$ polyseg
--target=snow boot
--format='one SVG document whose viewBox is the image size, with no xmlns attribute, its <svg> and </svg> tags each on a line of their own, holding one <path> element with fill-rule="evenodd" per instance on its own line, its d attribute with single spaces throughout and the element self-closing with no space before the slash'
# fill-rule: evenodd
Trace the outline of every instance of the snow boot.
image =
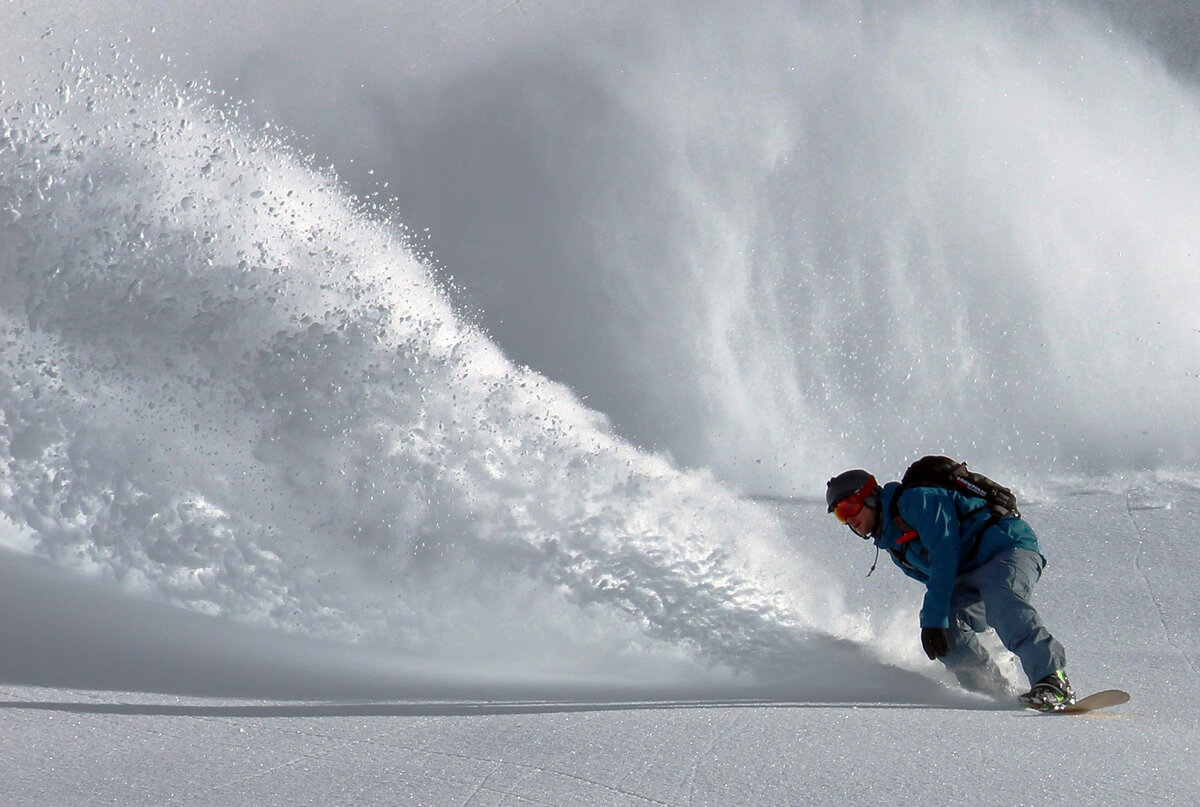
<svg viewBox="0 0 1200 807">
<path fill-rule="evenodd" d="M 1034 684 L 1030 691 L 1020 696 L 1020 700 L 1025 706 L 1041 711 L 1059 711 L 1075 704 L 1076 698 L 1074 692 L 1064 671 L 1060 670 L 1045 677 Z"/>
</svg>

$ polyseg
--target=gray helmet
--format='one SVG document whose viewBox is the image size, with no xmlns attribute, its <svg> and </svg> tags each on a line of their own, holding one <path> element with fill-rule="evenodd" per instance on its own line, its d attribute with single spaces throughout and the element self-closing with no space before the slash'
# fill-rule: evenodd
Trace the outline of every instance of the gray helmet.
<svg viewBox="0 0 1200 807">
<path fill-rule="evenodd" d="M 843 472 L 832 478 L 827 482 L 826 499 L 828 510 L 831 514 L 838 503 L 849 496 L 854 494 L 866 487 L 872 489 L 878 485 L 872 474 L 862 469 L 856 469 Z"/>
</svg>

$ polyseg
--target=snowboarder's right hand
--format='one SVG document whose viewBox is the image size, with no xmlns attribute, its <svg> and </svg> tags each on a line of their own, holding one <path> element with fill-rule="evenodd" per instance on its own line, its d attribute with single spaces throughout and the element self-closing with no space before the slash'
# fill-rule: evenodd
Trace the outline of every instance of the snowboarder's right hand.
<svg viewBox="0 0 1200 807">
<path fill-rule="evenodd" d="M 923 649 L 929 659 L 934 660 L 947 655 L 950 651 L 949 637 L 947 629 L 934 627 L 922 627 L 921 632 L 921 641 Z"/>
</svg>

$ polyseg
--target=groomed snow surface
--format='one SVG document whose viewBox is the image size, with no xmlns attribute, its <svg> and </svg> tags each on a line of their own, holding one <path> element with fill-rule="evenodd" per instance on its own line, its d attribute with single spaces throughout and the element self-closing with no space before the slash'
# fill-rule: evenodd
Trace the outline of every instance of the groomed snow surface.
<svg viewBox="0 0 1200 807">
<path fill-rule="evenodd" d="M 1197 626 L 1191 557 L 1200 493 L 1193 482 L 1143 482 L 1075 489 L 1028 511 L 1052 558 L 1036 597 L 1047 621 L 1069 647 L 1073 677 L 1081 692 L 1117 686 L 1132 692 L 1131 703 L 1087 716 L 1057 717 L 994 708 L 950 691 L 915 688 L 899 670 L 896 692 L 882 696 L 868 682 L 885 667 L 865 660 L 818 682 L 804 669 L 772 689 L 665 687 L 651 694 L 580 682 L 506 682 L 435 677 L 444 689 L 404 665 L 325 646 L 266 640 L 255 651 L 245 630 L 129 601 L 96 608 L 109 594 L 44 570 L 26 575 L 27 560 L 9 557 L 3 565 L 3 676 L 62 685 L 50 687 L 5 684 L 2 707 L 3 792 L 7 803 L 27 805 L 101 804 L 724 805 L 975 804 L 1192 804 L 1200 779 L 1194 760 L 1200 733 L 1195 700 L 1200 632 Z M 906 616 L 902 627 L 915 635 L 914 605 L 921 592 L 888 567 L 863 580 L 872 553 L 811 505 L 777 505 L 799 541 L 819 544 L 830 553 L 829 571 L 875 612 L 896 608 Z M 254 693 L 246 698 L 160 695 L 139 691 L 168 682 Z M 271 696 L 307 690 L 318 699 L 282 700 Z M 405 691 L 433 696 L 413 701 Z"/>
</svg>

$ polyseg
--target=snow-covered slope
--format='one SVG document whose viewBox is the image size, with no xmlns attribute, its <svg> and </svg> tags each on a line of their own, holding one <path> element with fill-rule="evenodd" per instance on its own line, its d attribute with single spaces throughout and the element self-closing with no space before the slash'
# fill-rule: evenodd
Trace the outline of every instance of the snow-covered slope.
<svg viewBox="0 0 1200 807">
<path fill-rule="evenodd" d="M 0 791 L 15 803 L 812 804 L 862 803 L 1191 803 L 1193 773 L 1197 639 L 1188 550 L 1200 505 L 1200 277 L 1194 270 L 1200 129 L 1195 85 L 1161 33 L 1169 15 L 1149 3 L 1108 12 L 1064 3 L 846 3 L 778 0 L 755 11 L 694 3 L 425 2 L 220 8 L 193 0 L 166 9 L 28 0 L 0 9 L 7 45 L 0 57 L 0 632 Z M 956 690 L 916 647 L 917 590 L 891 568 L 864 579 L 872 553 L 822 512 L 823 480 L 858 464 L 888 476 L 927 451 L 948 451 L 1019 487 L 1051 561 L 1038 598 L 1083 690 L 1122 685 L 1135 701 L 1106 715 L 1062 721 L 1002 710 Z"/>
<path fill-rule="evenodd" d="M 8 797 L 18 804 L 263 804 L 848 805 L 871 801 L 898 804 L 1191 804 L 1200 779 L 1193 761 L 1200 733 L 1194 701 L 1200 645 L 1190 564 L 1193 525 L 1200 512 L 1200 489 L 1192 482 L 1143 478 L 1064 488 L 1054 499 L 1029 508 L 1052 558 L 1037 597 L 1049 624 L 1066 640 L 1075 681 L 1084 690 L 1120 685 L 1135 696 L 1129 704 L 1085 717 L 1047 717 L 934 695 L 896 670 L 890 699 L 864 689 L 863 659 L 815 682 L 813 670 L 798 669 L 795 686 L 763 690 L 685 687 L 648 692 L 575 680 L 569 687 L 528 677 L 511 687 L 447 678 L 443 690 L 427 690 L 403 659 L 312 646 L 306 661 L 273 638 L 251 652 L 231 626 L 199 628 L 142 614 L 144 628 L 109 626 L 88 634 L 109 643 L 117 679 L 85 666 L 43 675 L 46 683 L 68 682 L 64 688 L 0 685 L 0 749 L 6 761 L 0 780 Z M 919 594 L 891 568 L 862 580 L 871 552 L 829 526 L 818 506 L 780 507 L 799 533 L 827 543 L 855 601 L 892 620 L 908 647 L 897 654 L 914 668 L 936 678 L 912 637 Z M 79 690 L 122 680 L 137 684 L 167 672 L 185 686 L 225 688 L 238 699 Z M 22 621 L 44 627 L 48 642 L 61 637 L 60 609 L 17 585 L 35 611 Z M 197 652 L 181 674 L 175 662 L 188 641 Z M 186 627 L 186 637 L 162 643 L 165 626 Z M 63 596 L 63 607 L 96 602 L 77 594 Z M 6 624 L 20 604 L 5 594 Z M 322 700 L 278 700 L 293 690 Z M 125 658 L 135 659 L 144 676 L 120 667 Z M 104 617 L 92 614 L 82 625 L 103 628 Z M 273 676 L 256 667 L 255 660 L 277 665 Z M 120 621 L 136 606 L 109 611 Z"/>
</svg>

